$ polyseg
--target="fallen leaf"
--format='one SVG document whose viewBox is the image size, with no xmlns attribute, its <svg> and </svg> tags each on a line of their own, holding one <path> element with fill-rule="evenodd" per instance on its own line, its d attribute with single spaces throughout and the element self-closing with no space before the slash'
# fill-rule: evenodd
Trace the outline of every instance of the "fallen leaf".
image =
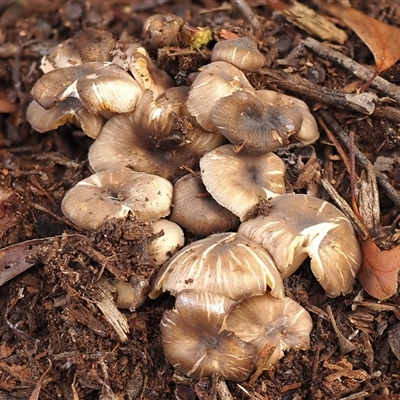
<svg viewBox="0 0 400 400">
<path fill-rule="evenodd" d="M 397 279 L 400 268 L 400 246 L 397 246 L 389 250 L 380 250 L 378 246 L 373 242 L 371 238 L 367 238 L 361 245 L 363 256 L 362 264 L 358 273 L 357 277 L 368 294 L 380 300 L 385 300 L 392 296 L 396 293 L 398 285 Z"/>
<path fill-rule="evenodd" d="M 390 67 L 400 59 L 400 47 L 396 38 L 400 37 L 400 29 L 396 27 L 387 24 L 369 16 L 351 7 L 342 7 L 335 5 L 328 5 L 326 8 L 330 13 L 341 20 L 347 25 L 359 36 L 372 52 L 375 58 L 377 73 L 381 73 Z"/>
<path fill-rule="evenodd" d="M 265 0 L 271 9 L 282 12 L 288 20 L 310 34 L 318 37 L 323 40 L 344 44 L 347 39 L 347 35 L 345 31 L 336 27 L 333 23 L 323 16 L 318 14 L 310 8 L 294 0 L 289 5 L 281 1 L 273 0 Z"/>
</svg>

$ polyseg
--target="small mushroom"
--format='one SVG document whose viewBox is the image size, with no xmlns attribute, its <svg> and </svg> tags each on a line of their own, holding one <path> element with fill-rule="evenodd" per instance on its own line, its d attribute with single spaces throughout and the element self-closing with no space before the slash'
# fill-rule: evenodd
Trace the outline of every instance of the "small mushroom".
<svg viewBox="0 0 400 400">
<path fill-rule="evenodd" d="M 276 155 L 272 153 L 266 153 L 258 155 L 250 155 L 242 153 L 236 153 L 231 145 L 223 145 L 209 152 L 201 158 L 200 163 L 201 173 L 202 179 L 207 190 L 217 202 L 238 216 L 242 221 L 246 219 L 252 211 L 255 206 L 263 200 L 267 200 L 285 193 L 285 184 L 284 180 L 285 168 L 283 161 Z"/>
<path fill-rule="evenodd" d="M 125 71 L 113 64 L 108 62 L 88 62 L 83 64 L 71 67 L 58 68 L 42 76 L 35 84 L 31 92 L 34 100 L 46 109 L 51 109 L 64 100 L 69 97 L 75 97 L 79 99 L 88 111 L 94 114 L 104 111 L 109 111 L 117 113 L 124 113 L 132 111 L 135 107 L 142 92 L 141 88 L 129 74 Z"/>
<path fill-rule="evenodd" d="M 60 103 L 50 110 L 45 109 L 33 100 L 27 108 L 26 116 L 33 129 L 41 133 L 56 129 L 69 122 L 82 128 L 85 134 L 94 139 L 98 136 L 106 121 L 104 117 L 100 115 L 90 113 L 82 104 L 78 99 L 71 97 Z"/>
<path fill-rule="evenodd" d="M 113 63 L 126 71 L 130 71 L 133 76 L 144 92 L 147 89 L 151 90 L 156 98 L 160 95 L 167 89 L 173 86 L 173 80 L 165 71 L 160 69 L 154 64 L 145 48 L 141 45 L 137 43 L 126 44 L 119 42 L 116 47 L 115 53 L 112 59 Z"/>
<path fill-rule="evenodd" d="M 247 379 L 255 369 L 255 361 L 257 356 L 254 345 L 245 342 L 237 338 L 233 332 L 226 330 L 225 325 L 227 314 L 235 306 L 236 302 L 223 296 L 206 292 L 186 291 L 186 290 L 177 295 L 175 309 L 165 311 L 160 324 L 162 336 L 164 352 L 169 362 L 179 371 L 194 379 L 199 379 L 216 374 L 225 379 L 239 382 Z"/>
<path fill-rule="evenodd" d="M 90 28 L 82 30 L 75 35 L 73 39 L 73 44 L 78 51 L 83 62 L 87 62 L 98 61 L 102 62 L 111 60 L 111 52 L 116 43 L 111 33 L 111 32 L 99 29 Z"/>
<path fill-rule="evenodd" d="M 112 286 L 114 286 L 116 293 L 115 303 L 118 308 L 129 309 L 132 313 L 138 308 L 143 305 L 146 299 L 150 289 L 149 284 L 148 278 L 137 276 L 132 276 L 129 282 L 116 280 L 111 282 Z"/>
<path fill-rule="evenodd" d="M 236 233 L 219 233 L 194 242 L 184 248 L 177 253 L 161 268 L 152 284 L 152 289 L 149 296 L 155 298 L 163 291 L 168 291 L 175 296 L 184 289 L 213 292 L 239 301 L 252 296 L 264 294 L 269 286 L 272 296 L 280 298 L 284 296 L 283 284 L 275 265 L 267 252 L 259 245 Z"/>
<path fill-rule="evenodd" d="M 306 145 L 313 143 L 319 138 L 319 133 L 317 124 L 315 119 L 310 112 L 309 108 L 305 102 L 299 99 L 270 90 L 256 90 L 256 96 L 261 100 L 264 105 L 286 107 L 301 114 L 303 118 L 301 127 L 296 134 L 296 139 Z"/>
<path fill-rule="evenodd" d="M 197 236 L 204 237 L 213 233 L 231 231 L 236 230 L 240 223 L 239 218 L 216 202 L 206 190 L 202 182 L 200 177 L 190 174 L 182 177 L 174 183 L 173 202 L 172 212 L 168 219 L 175 222 L 190 232 Z"/>
<path fill-rule="evenodd" d="M 177 44 L 177 37 L 180 29 L 183 24 L 183 20 L 179 16 L 172 14 L 154 14 L 146 19 L 144 23 L 143 29 L 143 33 L 146 39 L 152 44 L 156 47 L 161 48 L 170 45 L 174 43 Z"/>
<path fill-rule="evenodd" d="M 276 347 L 267 361 L 263 368 L 268 369 L 274 365 L 278 360 L 284 356 L 284 351 L 289 349 L 302 350 L 309 349 L 310 341 L 310 334 L 313 326 L 311 317 L 305 309 L 287 296 L 282 299 L 278 299 L 267 293 L 261 296 L 254 296 L 244 300 L 231 311 L 226 320 L 226 329 L 234 332 L 236 336 L 245 342 L 255 345 L 257 350 L 257 354 L 261 354 L 264 348 L 267 344 Z"/>
<path fill-rule="evenodd" d="M 253 94 L 243 91 L 238 91 L 219 100 L 215 105 L 212 112 L 212 121 L 220 133 L 224 135 L 235 147 L 235 151 L 252 154 L 259 154 L 274 151 L 289 144 L 289 137 L 298 133 L 301 128 L 303 119 L 302 115 L 295 110 L 287 107 L 273 106 L 266 106 Z"/>
<path fill-rule="evenodd" d="M 311 257 L 311 270 L 319 281 L 328 296 L 333 297 L 351 292 L 355 276 L 361 264 L 361 250 L 351 224 L 341 211 L 328 202 L 312 196 L 300 194 L 285 194 L 271 200 L 271 208 L 268 216 L 260 216 L 242 223 L 237 231 L 253 241 L 263 246 L 273 258 L 283 278 L 287 277 L 294 273 L 307 257 Z"/>
<path fill-rule="evenodd" d="M 169 260 L 173 254 L 183 247 L 185 239 L 184 233 L 179 225 L 174 222 L 161 218 L 151 224 L 154 237 L 149 244 L 148 247 L 149 258 L 153 261 L 156 266 L 160 266 Z"/>
<path fill-rule="evenodd" d="M 105 221 L 113 219 L 124 219 L 130 212 L 140 221 L 154 221 L 166 216 L 170 213 L 170 209 L 172 197 L 172 186 L 170 182 L 158 176 L 134 171 L 128 168 L 116 168 L 97 173 L 79 182 L 67 192 L 61 203 L 61 208 L 65 216 L 82 229 L 98 229 Z"/>
<path fill-rule="evenodd" d="M 73 43 L 73 38 L 64 41 L 60 43 L 53 49 L 49 55 L 46 55 L 42 57 L 40 68 L 44 74 L 45 74 L 57 68 L 63 67 L 67 67 L 76 66 L 82 64 L 82 60 L 77 49 L 75 47 Z"/>
<path fill-rule="evenodd" d="M 212 111 L 217 101 L 226 96 L 228 96 L 237 91 L 245 91 L 254 94 L 255 90 L 248 81 L 243 72 L 231 64 L 223 61 L 217 61 L 202 67 L 201 72 L 195 78 L 190 90 L 187 102 L 187 108 L 192 116 L 196 117 L 197 122 L 206 130 L 212 132 L 216 131 L 216 127 L 212 121 Z"/>
<path fill-rule="evenodd" d="M 223 61 L 228 62 L 243 71 L 248 72 L 253 72 L 262 68 L 266 61 L 265 57 L 260 53 L 257 47 L 257 43 L 252 39 L 245 37 L 240 38 L 220 41 L 214 47 L 212 51 L 212 56 L 211 58 L 213 62 L 218 61 Z"/>
</svg>

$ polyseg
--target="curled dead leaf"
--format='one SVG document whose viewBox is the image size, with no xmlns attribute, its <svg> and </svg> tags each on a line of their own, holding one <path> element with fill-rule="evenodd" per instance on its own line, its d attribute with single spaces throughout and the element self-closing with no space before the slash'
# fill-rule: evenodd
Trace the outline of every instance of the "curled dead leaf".
<svg viewBox="0 0 400 400">
<path fill-rule="evenodd" d="M 377 73 L 381 73 L 390 67 L 400 59 L 400 49 L 398 42 L 395 38 L 400 36 L 400 29 L 396 27 L 387 24 L 369 16 L 351 7 L 346 7 L 335 5 L 330 5 L 326 7 L 330 13 L 341 20 L 353 30 L 362 40 L 366 44 L 373 54 L 375 59 Z"/>
<path fill-rule="evenodd" d="M 398 285 L 398 275 L 400 268 L 400 246 L 397 246 L 389 250 L 380 250 L 378 246 L 373 242 L 371 238 L 367 238 L 361 245 L 363 256 L 362 264 L 357 276 L 367 293 L 380 300 L 385 300 L 392 296 L 396 293 Z"/>
</svg>

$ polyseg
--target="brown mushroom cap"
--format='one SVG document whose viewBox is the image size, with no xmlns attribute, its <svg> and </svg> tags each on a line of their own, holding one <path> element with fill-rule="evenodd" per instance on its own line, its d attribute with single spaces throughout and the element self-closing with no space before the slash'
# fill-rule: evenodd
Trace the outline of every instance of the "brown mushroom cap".
<svg viewBox="0 0 400 400">
<path fill-rule="evenodd" d="M 273 106 L 265 106 L 256 96 L 244 91 L 238 91 L 219 100 L 215 105 L 212 112 L 212 121 L 217 128 L 235 147 L 236 151 L 245 152 L 251 154 L 259 154 L 274 151 L 289 144 L 289 136 L 297 134 L 301 127 L 303 119 L 302 115 L 295 110 L 287 107 Z"/>
<path fill-rule="evenodd" d="M 125 71 L 113 64 L 106 62 L 90 62 L 72 67 L 58 68 L 42 76 L 35 84 L 31 92 L 33 99 L 46 109 L 51 109 L 58 103 L 63 101 L 68 97 L 77 97 L 89 112 L 96 114 L 106 110 L 117 113 L 124 113 L 132 111 L 135 107 L 142 91 L 136 81 Z"/>
<path fill-rule="evenodd" d="M 202 179 L 207 190 L 217 202 L 238 216 L 242 221 L 246 219 L 253 208 L 256 205 L 263 199 L 269 199 L 285 193 L 285 184 L 284 180 L 285 168 L 283 161 L 273 153 L 266 153 L 258 155 L 248 155 L 240 153 L 236 153 L 231 145 L 225 145 L 217 148 L 203 156 L 200 161 L 201 173 Z"/>
<path fill-rule="evenodd" d="M 214 47 L 212 51 L 212 56 L 211 58 L 213 62 L 218 61 L 223 61 L 228 62 L 243 71 L 250 72 L 256 71 L 263 67 L 266 61 L 265 57 L 260 53 L 257 47 L 257 43 L 252 39 L 245 37 L 240 38 L 220 41 Z"/>
<path fill-rule="evenodd" d="M 99 29 L 91 28 L 80 30 L 73 38 L 73 44 L 78 51 L 83 62 L 87 62 L 98 61 L 102 62 L 111 60 L 111 52 L 116 43 L 111 32 Z"/>
<path fill-rule="evenodd" d="M 172 14 L 154 14 L 147 18 L 144 23 L 143 27 L 143 31 L 145 38 L 149 40 L 155 47 L 161 48 L 172 44 L 177 42 L 177 37 L 180 29 L 183 24 L 183 20 L 179 16 Z"/>
<path fill-rule="evenodd" d="M 198 123 L 206 130 L 212 132 L 217 129 L 211 119 L 212 111 L 217 101 L 226 96 L 228 96 L 237 91 L 244 90 L 254 94 L 255 90 L 248 81 L 243 72 L 231 64 L 221 61 L 217 61 L 203 67 L 201 71 L 194 80 L 190 90 L 187 102 L 187 107 L 191 115 L 196 117 Z"/>
<path fill-rule="evenodd" d="M 175 309 L 165 311 L 161 321 L 161 330 L 165 355 L 174 368 L 192 378 L 199 379 L 216 374 L 225 379 L 239 382 L 248 378 L 255 368 L 254 362 L 256 358 L 255 347 L 237 338 L 234 333 L 225 329 L 225 321 L 228 313 L 236 303 L 230 299 L 223 296 L 206 292 L 184 291 L 177 295 Z"/>
<path fill-rule="evenodd" d="M 97 229 L 107 220 L 125 218 L 130 211 L 139 221 L 154 221 L 166 216 L 170 213 L 173 187 L 170 182 L 158 176 L 134 171 L 128 168 L 115 168 L 110 170 L 97 173 L 77 183 L 73 188 L 68 191 L 62 201 L 61 207 L 63 212 L 70 220 L 83 229 Z"/>
<path fill-rule="evenodd" d="M 315 142 L 319 137 L 318 127 L 315 119 L 312 115 L 306 103 L 299 99 L 270 90 L 258 90 L 255 95 L 261 100 L 264 105 L 287 107 L 301 114 L 303 118 L 301 126 L 296 135 L 296 139 L 304 144 L 309 144 Z"/>
<path fill-rule="evenodd" d="M 301 306 L 291 299 L 287 297 L 280 299 L 275 298 L 268 293 L 261 296 L 254 296 L 244 300 L 231 311 L 226 320 L 226 329 L 234 332 L 237 337 L 248 343 L 254 344 L 257 350 L 257 354 L 261 353 L 266 344 L 276 346 L 266 366 L 267 368 L 273 366 L 278 360 L 284 356 L 284 351 L 290 349 L 308 349 L 310 344 L 310 334 L 313 325 L 312 320 L 308 312 Z"/>
<path fill-rule="evenodd" d="M 89 161 L 94 171 L 101 171 L 116 166 L 130 166 L 135 170 L 155 174 L 171 180 L 184 174 L 183 165 L 191 168 L 195 167 L 204 150 L 200 148 L 194 149 L 188 139 L 180 130 L 179 121 L 173 118 L 173 114 L 178 115 L 183 104 L 171 102 L 166 98 L 154 101 L 153 94 L 150 90 L 146 90 L 138 103 L 137 108 L 133 113 L 118 115 L 114 117 L 105 124 L 98 138 L 92 145 L 89 151 Z"/>
<path fill-rule="evenodd" d="M 234 231 L 240 224 L 239 218 L 216 202 L 206 190 L 202 182 L 200 177 L 190 174 L 182 177 L 174 183 L 173 202 L 172 212 L 168 219 L 175 222 L 197 236 L 204 237 L 217 232 Z"/>
<path fill-rule="evenodd" d="M 152 292 L 148 295 L 152 298 L 157 297 L 161 291 L 168 291 L 175 296 L 184 289 L 213 292 L 238 301 L 251 296 L 264 294 L 268 285 L 271 289 L 271 294 L 276 297 L 282 298 L 284 294 L 282 281 L 276 268 L 267 252 L 259 245 L 236 233 L 221 233 L 212 235 L 207 238 L 196 241 L 185 247 L 176 254 L 161 268 L 152 284 Z"/>
<path fill-rule="evenodd" d="M 355 276 L 361 264 L 361 250 L 351 224 L 340 210 L 331 204 L 313 196 L 298 194 L 285 194 L 271 200 L 271 208 L 268 216 L 261 216 L 245 222 L 240 225 L 238 232 L 250 239 L 262 245 L 272 256 L 283 278 L 291 275 L 303 262 L 307 257 L 311 257 L 311 267 L 312 271 L 324 289 L 328 296 L 333 297 L 351 292 Z"/>
<path fill-rule="evenodd" d="M 33 129 L 41 133 L 56 129 L 61 126 L 69 122 L 81 127 L 85 134 L 94 139 L 98 136 L 106 121 L 106 119 L 100 115 L 90 113 L 82 104 L 78 99 L 70 97 L 50 110 L 46 110 L 35 101 L 32 101 L 27 108 L 26 114 L 27 118 Z"/>
</svg>

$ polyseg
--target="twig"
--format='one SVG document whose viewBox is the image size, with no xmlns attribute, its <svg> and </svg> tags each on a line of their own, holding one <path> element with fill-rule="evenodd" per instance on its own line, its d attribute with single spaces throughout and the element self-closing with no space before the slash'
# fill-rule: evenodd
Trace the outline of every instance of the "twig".
<svg viewBox="0 0 400 400">
<path fill-rule="evenodd" d="M 256 35 L 260 33 L 262 28 L 261 24 L 257 17 L 254 13 L 251 8 L 247 3 L 246 0 L 231 0 L 230 3 L 231 1 L 232 8 L 237 10 L 241 13 L 244 18 L 254 29 Z"/>
<path fill-rule="evenodd" d="M 318 55 L 323 58 L 329 60 L 339 66 L 344 68 L 359 78 L 368 81 L 373 77 L 374 73 L 365 67 L 359 64 L 350 58 L 335 50 L 323 44 L 312 38 L 308 38 L 303 41 L 304 46 Z M 371 87 L 372 87 L 382 92 L 386 95 L 394 99 L 400 105 L 400 88 L 397 86 L 378 76 L 371 83 Z"/>
<path fill-rule="evenodd" d="M 340 108 L 349 109 L 368 115 L 372 114 L 376 108 L 375 103 L 379 101 L 379 99 L 374 93 L 349 94 L 336 90 L 314 84 L 307 80 L 297 75 L 265 68 L 261 68 L 260 73 L 268 77 L 268 82 L 293 93 L 305 96 L 315 101 L 335 106 Z M 400 115 L 395 115 L 396 119 L 400 117 Z"/>
<path fill-rule="evenodd" d="M 350 151 L 350 140 L 348 136 L 336 120 L 331 114 L 324 110 L 320 110 L 316 113 L 323 118 L 325 123 L 335 134 L 338 138 L 341 143 Z M 400 208 L 400 194 L 393 187 L 390 183 L 385 175 L 379 171 L 375 171 L 378 183 L 380 186 L 387 194 L 395 204 L 396 206 Z M 355 157 L 360 164 L 366 169 L 368 169 L 368 165 L 371 164 L 367 157 L 355 146 L 354 147 Z"/>
</svg>

